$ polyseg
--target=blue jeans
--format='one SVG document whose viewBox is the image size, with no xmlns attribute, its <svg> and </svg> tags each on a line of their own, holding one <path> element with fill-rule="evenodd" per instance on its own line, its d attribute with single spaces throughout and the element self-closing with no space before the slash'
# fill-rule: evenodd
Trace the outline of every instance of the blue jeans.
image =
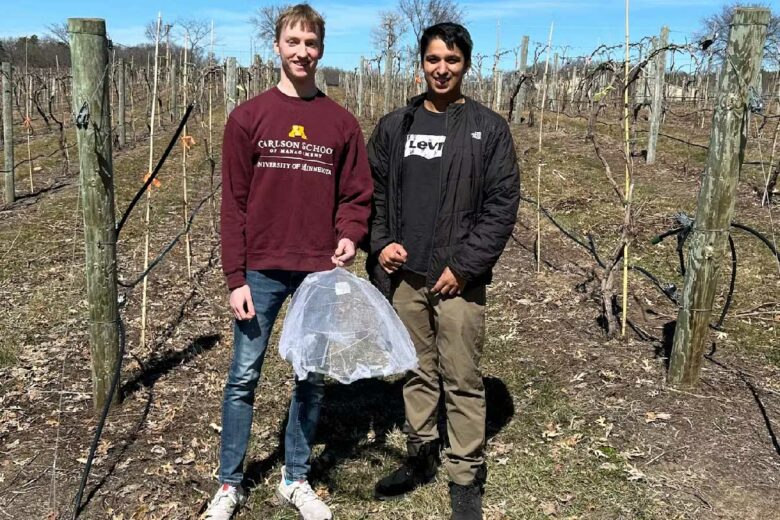
<svg viewBox="0 0 780 520">
<path fill-rule="evenodd" d="M 272 328 L 282 305 L 286 298 L 294 293 L 308 273 L 276 270 L 248 271 L 246 277 L 251 293 L 256 316 L 250 320 L 235 320 L 233 357 L 224 391 L 220 460 L 220 482 L 236 485 L 243 481 L 243 467 L 252 423 L 255 392 Z M 324 388 L 323 375 L 311 373 L 305 381 L 296 379 L 291 401 L 285 436 L 285 454 L 286 478 L 290 480 L 306 479 L 310 467 L 309 458 L 319 417 Z"/>
</svg>

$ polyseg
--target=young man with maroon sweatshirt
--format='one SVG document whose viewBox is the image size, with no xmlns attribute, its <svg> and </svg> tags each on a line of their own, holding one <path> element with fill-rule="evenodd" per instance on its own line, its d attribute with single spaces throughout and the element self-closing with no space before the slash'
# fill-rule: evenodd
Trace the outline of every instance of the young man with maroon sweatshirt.
<svg viewBox="0 0 780 520">
<path fill-rule="evenodd" d="M 242 486 L 243 468 L 252 422 L 254 396 L 271 330 L 284 300 L 294 293 L 307 274 L 352 263 L 356 245 L 367 235 L 372 183 L 362 132 L 354 117 L 319 91 L 314 81 L 317 63 L 323 54 L 324 20 L 306 3 L 288 8 L 277 20 L 274 47 L 281 60 L 281 79 L 277 86 L 238 106 L 230 115 L 224 133 L 222 165 L 223 188 L 221 214 L 222 262 L 230 294 L 230 306 L 235 317 L 233 357 L 224 391 L 219 481 L 221 485 L 204 518 L 215 520 L 227 520 L 247 498 Z M 323 376 L 314 373 L 305 380 L 295 380 L 285 437 L 285 465 L 275 494 L 280 501 L 294 506 L 305 520 L 331 520 L 331 510 L 314 492 L 307 481 L 310 455 L 323 395 Z"/>
</svg>

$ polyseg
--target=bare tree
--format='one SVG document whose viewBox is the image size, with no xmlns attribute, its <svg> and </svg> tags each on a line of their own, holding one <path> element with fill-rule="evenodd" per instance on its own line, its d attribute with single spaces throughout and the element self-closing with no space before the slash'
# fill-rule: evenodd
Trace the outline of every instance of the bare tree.
<svg viewBox="0 0 780 520">
<path fill-rule="evenodd" d="M 398 11 L 403 18 L 409 25 L 415 37 L 416 42 L 419 42 L 422 32 L 428 27 L 437 23 L 448 22 L 462 23 L 464 16 L 463 10 L 459 5 L 456 0 L 399 0 L 398 7 Z"/>
<path fill-rule="evenodd" d="M 371 29 L 371 41 L 373 45 L 381 55 L 386 55 L 388 50 L 395 50 L 406 29 L 402 15 L 395 11 L 380 11 L 380 23 Z"/>
<path fill-rule="evenodd" d="M 694 34 L 700 44 L 702 51 L 722 59 L 726 48 L 730 24 L 736 7 L 772 8 L 769 4 L 757 3 L 748 3 L 732 1 L 722 6 L 719 11 L 702 19 L 700 29 Z M 780 16 L 772 12 L 767 30 L 764 52 L 764 58 L 768 63 L 778 64 L 780 48 Z"/>
<path fill-rule="evenodd" d="M 157 37 L 157 19 L 151 21 L 146 24 L 144 32 L 145 36 L 150 42 L 154 43 Z M 159 37 L 161 41 L 165 39 L 170 35 L 170 31 L 174 24 L 163 23 L 160 28 L 160 33 Z"/>
<path fill-rule="evenodd" d="M 409 55 L 414 57 L 414 76 L 418 77 L 419 63 L 417 57 L 419 41 L 424 30 L 428 27 L 435 24 L 445 22 L 463 23 L 464 15 L 463 9 L 456 0 L 399 0 L 397 8 L 398 12 L 411 29 L 414 36 L 414 41 L 409 43 L 406 50 Z M 421 85 L 417 83 L 417 93 L 420 92 Z"/>
<path fill-rule="evenodd" d="M 249 22 L 254 28 L 256 34 L 260 40 L 262 45 L 271 47 L 275 39 L 276 22 L 280 14 L 289 8 L 291 4 L 284 4 L 282 5 L 268 5 L 260 8 L 250 17 Z"/>
<path fill-rule="evenodd" d="M 392 82 L 393 66 L 395 59 L 397 45 L 405 30 L 402 16 L 397 11 L 380 11 L 380 23 L 372 29 L 371 36 L 372 43 L 379 52 L 380 56 L 384 57 L 385 63 L 383 94 L 383 113 L 387 113 L 390 109 L 392 104 L 391 86 Z"/>
<path fill-rule="evenodd" d="M 206 20 L 198 19 L 180 19 L 176 21 L 176 25 L 179 29 L 182 39 L 186 33 L 192 55 L 199 58 L 203 56 L 205 42 L 207 42 L 210 35 L 210 25 Z"/>
<path fill-rule="evenodd" d="M 56 23 L 48 24 L 46 27 L 49 33 L 50 37 L 54 40 L 69 46 L 70 41 L 68 31 L 67 22 Z"/>
</svg>

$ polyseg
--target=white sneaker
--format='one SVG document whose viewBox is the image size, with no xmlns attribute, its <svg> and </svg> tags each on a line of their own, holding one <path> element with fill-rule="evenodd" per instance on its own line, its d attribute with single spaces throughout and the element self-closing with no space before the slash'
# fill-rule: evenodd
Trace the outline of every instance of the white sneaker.
<svg viewBox="0 0 780 520">
<path fill-rule="evenodd" d="M 303 520 L 332 520 L 332 515 L 331 510 L 318 496 L 312 489 L 307 481 L 295 481 L 287 485 L 285 479 L 285 469 L 283 465 L 282 470 L 282 477 L 276 491 L 276 498 L 283 504 L 287 504 L 294 507 L 299 511 L 300 515 Z"/>
<path fill-rule="evenodd" d="M 223 484 L 215 495 L 208 508 L 201 518 L 204 520 L 229 520 L 238 509 L 245 504 L 247 498 L 247 494 L 241 486 L 234 486 L 227 483 Z"/>
</svg>

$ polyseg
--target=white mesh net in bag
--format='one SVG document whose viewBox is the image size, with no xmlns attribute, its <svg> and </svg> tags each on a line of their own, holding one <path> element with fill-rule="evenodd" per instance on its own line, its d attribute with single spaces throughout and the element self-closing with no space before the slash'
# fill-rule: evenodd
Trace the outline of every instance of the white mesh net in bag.
<svg viewBox="0 0 780 520">
<path fill-rule="evenodd" d="M 285 319 L 279 346 L 280 355 L 292 365 L 298 379 L 304 379 L 310 371 L 327 375 L 340 382 L 347 384 L 359 379 L 397 374 L 415 368 L 417 364 L 416 354 L 408 332 L 385 297 L 368 282 L 342 268 L 308 275 L 294 294 Z"/>
</svg>

